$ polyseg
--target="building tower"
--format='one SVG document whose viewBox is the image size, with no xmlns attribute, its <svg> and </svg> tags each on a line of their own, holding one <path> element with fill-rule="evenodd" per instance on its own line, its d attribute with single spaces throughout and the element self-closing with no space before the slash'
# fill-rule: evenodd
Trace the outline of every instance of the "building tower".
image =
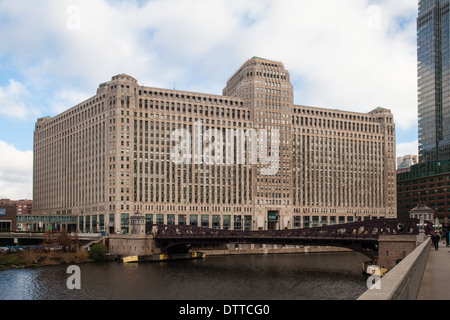
<svg viewBox="0 0 450 320">
<path fill-rule="evenodd" d="M 243 100 L 245 107 L 251 109 L 251 119 L 253 123 L 253 127 L 259 134 L 260 139 L 262 134 L 267 133 L 267 149 L 262 152 L 272 156 L 272 161 L 260 161 L 252 168 L 254 185 L 253 191 L 253 199 L 255 199 L 255 209 L 257 218 L 256 222 L 259 228 L 266 227 L 270 229 L 285 228 L 289 227 L 288 209 L 292 204 L 292 145 L 291 122 L 293 106 L 293 87 L 290 81 L 289 73 L 281 62 L 277 62 L 257 57 L 253 57 L 244 63 L 242 67 L 227 81 L 227 85 L 223 90 L 223 95 L 237 97 Z M 273 141 L 277 141 L 277 145 L 273 145 Z"/>
<path fill-rule="evenodd" d="M 449 0 L 419 0 L 417 31 L 418 85 L 418 119 L 419 163 L 398 171 L 397 178 L 398 217 L 409 217 L 409 211 L 421 202 L 434 210 L 436 216 L 443 225 L 449 226 L 450 202 L 444 200 L 448 199 L 449 189 L 445 187 L 450 179 L 450 53 Z"/>
<path fill-rule="evenodd" d="M 417 22 L 418 46 L 418 104 L 419 120 L 418 124 L 419 130 L 418 134 L 419 140 L 419 162 L 442 160 L 450 160 L 450 61 L 449 0 L 419 0 L 419 13 Z"/>
</svg>

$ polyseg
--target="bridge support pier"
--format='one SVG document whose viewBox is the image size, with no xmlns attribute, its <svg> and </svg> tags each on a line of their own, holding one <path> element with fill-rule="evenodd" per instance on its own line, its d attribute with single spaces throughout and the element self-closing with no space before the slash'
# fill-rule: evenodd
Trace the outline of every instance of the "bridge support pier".
<svg viewBox="0 0 450 320">
<path fill-rule="evenodd" d="M 377 264 L 382 267 L 389 269 L 393 268 L 399 261 L 403 259 L 416 248 L 417 236 L 415 235 L 380 235 L 379 239 L 378 260 Z"/>
<path fill-rule="evenodd" d="M 122 235 L 110 235 L 109 240 L 109 251 L 111 255 L 149 255 L 162 253 L 159 247 L 157 247 L 154 239 L 152 235 L 138 235 L 124 234 Z"/>
</svg>

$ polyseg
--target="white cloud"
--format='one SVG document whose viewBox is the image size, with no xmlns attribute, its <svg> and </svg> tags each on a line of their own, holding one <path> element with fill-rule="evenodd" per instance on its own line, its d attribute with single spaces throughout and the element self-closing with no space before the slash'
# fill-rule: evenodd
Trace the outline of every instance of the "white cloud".
<svg viewBox="0 0 450 320">
<path fill-rule="evenodd" d="M 418 140 L 415 140 L 417 141 L 400 143 L 396 145 L 396 155 L 397 157 L 401 156 L 410 155 L 408 154 L 418 155 Z"/>
<path fill-rule="evenodd" d="M 399 23 L 399 16 L 406 21 L 415 15 L 417 3 L 409 0 L 385 0 L 374 6 L 370 0 L 322 0 L 318 1 L 280 0 L 251 1 L 217 0 L 155 0 L 138 7 L 136 2 L 124 1 L 42 1 L 39 10 L 28 11 L 26 19 L 20 12 L 28 6 L 26 2 L 4 2 L 4 9 L 20 17 L 14 31 L 7 31 L 5 37 L 23 59 L 17 58 L 25 64 L 33 48 L 40 57 L 32 67 L 23 68 L 31 79 L 42 81 L 50 86 L 65 84 L 61 90 L 91 90 L 117 73 L 128 73 L 147 85 L 172 88 L 175 84 L 179 89 L 220 93 L 227 79 L 246 59 L 255 55 L 282 61 L 296 83 L 296 103 L 361 111 L 369 111 L 379 106 L 391 108 L 396 116 L 397 124 L 404 129 L 416 122 L 416 96 L 415 23 Z M 67 87 L 68 80 L 72 80 L 77 87 Z M 69 9 L 73 7 L 78 8 L 77 12 Z M 52 84 L 48 79 L 56 79 Z M 369 8 L 380 8 L 374 11 Z"/>
<path fill-rule="evenodd" d="M 49 103 L 50 105 L 50 110 L 54 113 L 58 114 L 63 112 L 72 107 L 88 99 L 92 94 L 85 92 L 81 92 L 75 89 L 71 90 L 66 89 L 68 90 L 64 90 L 56 92 Z"/>
<path fill-rule="evenodd" d="M 295 87 L 295 103 L 315 106 L 366 112 L 380 106 L 393 110 L 398 130 L 408 129 L 417 122 L 416 26 L 417 2 L 409 0 L 320 0 L 316 1 L 296 0 L 156 0 L 143 3 L 135 1 L 77 0 L 52 1 L 44 0 L 29 10 L 31 1 L 0 1 L 0 15 L 10 16 L 11 25 L 0 23 L 4 45 L 0 49 L 0 55 L 13 55 L 15 64 L 33 84 L 29 86 L 44 92 L 55 88 L 55 103 L 50 103 L 51 109 L 60 110 L 72 100 L 58 97 L 61 92 L 68 96 L 70 91 L 95 93 L 96 86 L 118 73 L 128 73 L 145 85 L 220 94 L 227 80 L 248 57 L 259 56 L 282 61 L 290 73 Z"/>
<path fill-rule="evenodd" d="M 11 118 L 15 118 L 24 119 L 36 116 L 40 113 L 38 111 L 30 102 L 30 94 L 26 87 L 21 83 L 10 78 L 8 86 L 0 87 L 0 114 Z"/>
<path fill-rule="evenodd" d="M 386 107 L 392 110 L 399 128 L 406 129 L 416 122 L 417 106 L 415 24 L 404 24 L 404 29 L 399 29 L 396 17 L 401 13 L 409 17 L 414 15 L 414 6 L 396 5 L 391 1 L 385 1 L 379 8 L 380 28 L 370 28 L 371 14 L 368 2 L 347 0 L 337 1 L 309 1 L 311 2 L 280 0 L 261 22 L 250 29 L 242 31 L 247 52 L 256 51 L 263 55 L 283 61 L 286 67 L 290 71 L 292 80 L 295 85 L 296 103 L 366 112 L 380 106 Z"/>
<path fill-rule="evenodd" d="M 0 31 L 2 38 L 0 57 L 10 61 L 9 67 L 22 77 L 7 76 L 8 85 L 0 88 L 0 115 L 22 119 L 39 114 L 59 113 L 93 95 L 99 83 L 110 80 L 111 76 L 120 73 L 131 74 L 143 85 L 219 94 L 230 76 L 250 57 L 257 56 L 282 61 L 291 75 L 291 80 L 295 86 L 295 103 L 331 108 L 367 112 L 379 106 L 389 108 L 393 111 L 398 130 L 406 130 L 417 124 L 417 94 L 416 29 L 417 1 L 407 0 L 213 0 L 154 0 L 143 4 L 139 1 L 77 0 L 41 0 L 37 6 L 34 1 L 0 1 Z M 22 197 L 29 197 L 32 155 L 0 141 L 0 194 L 16 197 L 24 190 Z M 417 153 L 417 142 L 398 144 L 397 155 Z M 8 78 L 28 80 L 22 82 Z"/>
<path fill-rule="evenodd" d="M 0 140 L 0 198 L 9 198 L 15 200 L 27 198 L 28 199 L 32 199 L 32 188 L 33 166 L 33 151 L 22 151 L 17 149 L 12 145 Z"/>
</svg>

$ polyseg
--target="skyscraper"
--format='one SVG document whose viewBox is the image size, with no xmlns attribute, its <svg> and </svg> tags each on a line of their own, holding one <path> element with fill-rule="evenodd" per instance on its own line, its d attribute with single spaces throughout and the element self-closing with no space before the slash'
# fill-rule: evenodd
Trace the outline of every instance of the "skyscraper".
<svg viewBox="0 0 450 320">
<path fill-rule="evenodd" d="M 449 9 L 449 0 L 419 0 L 419 13 L 417 23 L 418 45 L 418 72 L 419 134 L 419 162 L 442 160 L 450 160 L 450 84 Z"/>
<path fill-rule="evenodd" d="M 412 209 L 421 203 L 435 210 L 435 216 L 446 229 L 449 225 L 450 207 L 449 195 L 450 177 L 450 53 L 449 0 L 419 0 L 419 6 L 417 23 L 418 67 L 418 113 L 419 163 L 402 170 L 397 175 L 397 208 L 399 217 L 408 217 Z"/>
</svg>

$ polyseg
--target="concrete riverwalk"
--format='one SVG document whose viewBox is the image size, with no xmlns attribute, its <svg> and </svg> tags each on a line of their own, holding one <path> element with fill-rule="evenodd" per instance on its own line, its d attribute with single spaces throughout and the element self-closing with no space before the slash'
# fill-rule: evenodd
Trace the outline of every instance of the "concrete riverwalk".
<svg viewBox="0 0 450 320">
<path fill-rule="evenodd" d="M 428 258 L 419 290 L 417 300 L 450 300 L 450 247 L 448 247 L 441 241 L 439 245 L 439 249 L 435 250 L 434 245 L 430 250 Z"/>
</svg>

